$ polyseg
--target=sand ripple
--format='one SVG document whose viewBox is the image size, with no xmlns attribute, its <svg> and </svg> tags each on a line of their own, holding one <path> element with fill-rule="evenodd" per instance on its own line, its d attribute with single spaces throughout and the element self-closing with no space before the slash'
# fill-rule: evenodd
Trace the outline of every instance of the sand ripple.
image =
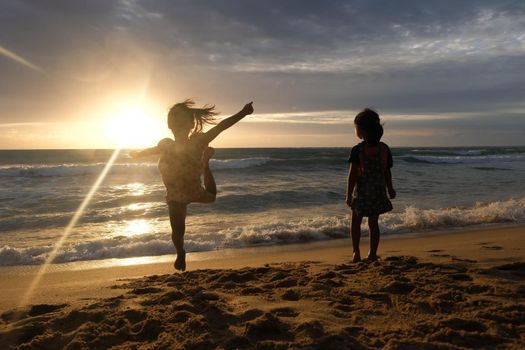
<svg viewBox="0 0 525 350">
<path fill-rule="evenodd" d="M 262 267 L 233 270 L 199 270 L 171 275 L 157 275 L 126 281 L 112 288 L 122 289 L 123 294 L 113 298 L 94 300 L 83 306 L 58 305 L 34 305 L 26 309 L 6 312 L 1 315 L 0 348 L 39 349 L 261 349 L 460 349 L 468 348 L 503 349 L 525 349 L 525 263 L 508 264 L 487 269 L 467 260 L 443 264 L 421 262 L 412 257 L 389 257 L 382 261 L 328 266 L 313 262 L 274 264 Z"/>
</svg>

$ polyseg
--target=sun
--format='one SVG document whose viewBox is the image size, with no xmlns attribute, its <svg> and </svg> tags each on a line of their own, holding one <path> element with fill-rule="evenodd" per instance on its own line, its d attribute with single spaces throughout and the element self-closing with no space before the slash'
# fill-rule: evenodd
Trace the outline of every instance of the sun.
<svg viewBox="0 0 525 350">
<path fill-rule="evenodd" d="M 163 129 L 161 123 L 157 120 L 151 117 L 151 113 L 147 111 L 144 107 L 131 105 L 116 109 L 114 116 L 109 117 L 105 124 L 105 134 L 111 144 L 120 148 L 135 148 L 152 147 L 157 143 L 163 133 Z"/>
</svg>

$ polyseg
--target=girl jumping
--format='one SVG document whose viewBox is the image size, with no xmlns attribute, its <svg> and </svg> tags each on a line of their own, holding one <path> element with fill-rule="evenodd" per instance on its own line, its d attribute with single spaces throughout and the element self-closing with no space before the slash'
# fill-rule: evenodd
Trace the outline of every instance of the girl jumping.
<svg viewBox="0 0 525 350">
<path fill-rule="evenodd" d="M 185 222 L 188 204 L 193 202 L 210 203 L 215 201 L 217 192 L 215 181 L 209 166 L 209 161 L 215 150 L 207 145 L 219 135 L 219 134 L 253 112 L 252 102 L 246 104 L 240 112 L 222 121 L 208 131 L 203 133 L 203 125 L 214 123 L 214 118 L 217 114 L 214 106 L 205 106 L 201 108 L 193 108 L 195 102 L 189 99 L 175 105 L 168 111 L 168 127 L 173 133 L 175 140 L 168 138 L 162 139 L 157 146 L 140 151 L 132 152 L 131 156 L 135 158 L 152 155 L 160 154 L 159 169 L 167 192 L 166 196 L 172 232 L 172 239 L 178 255 L 174 264 L 175 269 L 183 271 L 186 269 L 184 244 Z M 201 175 L 203 175 L 204 188 L 201 181 Z"/>
</svg>

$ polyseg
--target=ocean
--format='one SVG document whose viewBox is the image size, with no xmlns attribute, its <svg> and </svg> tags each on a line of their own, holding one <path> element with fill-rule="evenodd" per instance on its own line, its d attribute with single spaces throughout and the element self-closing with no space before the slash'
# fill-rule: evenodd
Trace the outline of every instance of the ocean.
<svg viewBox="0 0 525 350">
<path fill-rule="evenodd" d="M 349 210 L 344 203 L 349 148 L 278 148 L 272 149 L 217 149 L 211 167 L 218 185 L 218 198 L 214 204 L 193 204 L 189 205 L 185 243 L 188 252 L 217 250 L 231 248 L 348 238 Z M 459 148 L 393 148 L 394 167 L 392 173 L 398 198 L 393 200 L 394 211 L 380 216 L 380 226 L 383 235 L 440 230 L 478 225 L 525 222 L 525 147 L 463 147 Z M 113 150 L 0 150 L 0 266 L 43 264 L 112 155 Z M 91 260 L 167 255 L 175 252 L 171 239 L 164 187 L 161 181 L 155 157 L 138 160 L 131 159 L 126 151 L 121 151 L 54 259 L 54 263 Z"/>
</svg>

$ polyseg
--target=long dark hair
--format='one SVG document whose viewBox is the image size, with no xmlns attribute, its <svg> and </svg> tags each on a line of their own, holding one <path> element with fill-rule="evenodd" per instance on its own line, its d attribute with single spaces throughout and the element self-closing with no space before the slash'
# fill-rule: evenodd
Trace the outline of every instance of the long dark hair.
<svg viewBox="0 0 525 350">
<path fill-rule="evenodd" d="M 206 105 L 201 108 L 193 108 L 195 102 L 191 99 L 187 99 L 184 101 L 176 104 L 171 107 L 168 113 L 168 128 L 172 129 L 174 125 L 175 120 L 177 116 L 177 111 L 181 110 L 187 113 L 187 115 L 192 116 L 194 123 L 194 127 L 192 130 L 192 135 L 202 132 L 204 125 L 209 124 L 215 124 L 215 116 L 219 114 L 215 110 L 215 105 Z"/>
<path fill-rule="evenodd" d="M 363 138 L 365 142 L 371 144 L 375 144 L 379 143 L 384 132 L 383 127 L 380 122 L 380 118 L 377 112 L 369 108 L 365 108 L 355 116 L 354 124 L 358 126 L 362 134 Z"/>
</svg>

